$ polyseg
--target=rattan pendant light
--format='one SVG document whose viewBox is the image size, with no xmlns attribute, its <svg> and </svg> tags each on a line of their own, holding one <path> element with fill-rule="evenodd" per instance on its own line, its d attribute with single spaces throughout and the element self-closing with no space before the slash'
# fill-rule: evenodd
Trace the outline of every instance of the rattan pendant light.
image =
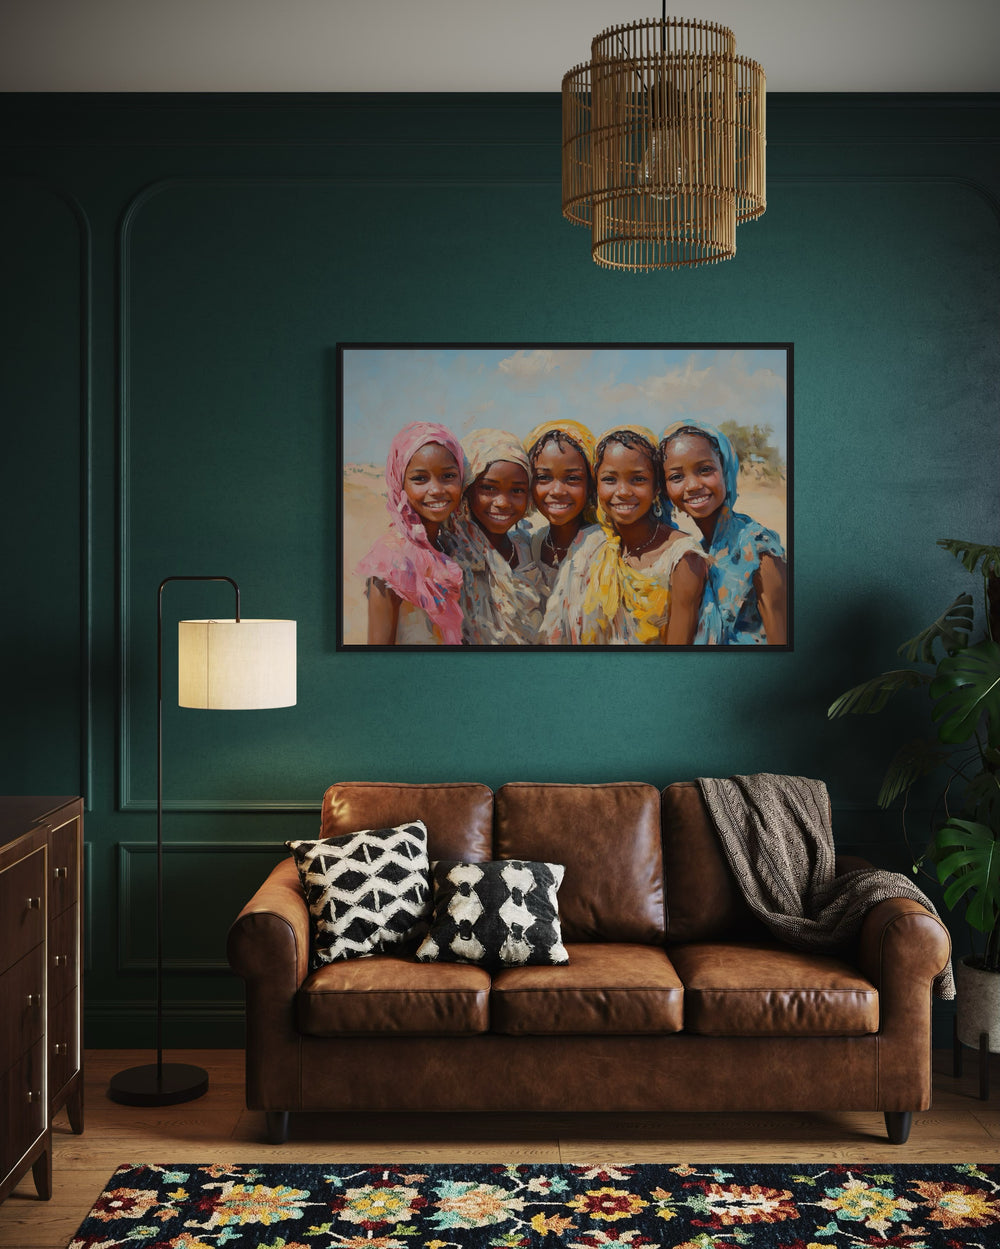
<svg viewBox="0 0 1000 1249">
<path fill-rule="evenodd" d="M 628 272 L 716 263 L 736 254 L 736 224 L 759 217 L 765 210 L 765 74 L 758 63 L 736 55 L 734 33 L 719 24 L 663 17 L 610 28 L 593 39 L 590 62 L 571 69 L 562 81 L 562 208 L 567 220 L 591 227 L 593 260 L 601 266 Z"/>
</svg>

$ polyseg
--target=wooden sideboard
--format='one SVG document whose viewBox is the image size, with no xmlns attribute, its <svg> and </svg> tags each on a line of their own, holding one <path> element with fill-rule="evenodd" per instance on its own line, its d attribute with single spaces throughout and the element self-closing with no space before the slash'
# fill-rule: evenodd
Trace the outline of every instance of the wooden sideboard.
<svg viewBox="0 0 1000 1249">
<path fill-rule="evenodd" d="M 0 1202 L 10 1193 L 30 1166 L 39 1197 L 49 1199 L 52 1185 L 51 1125 L 54 1114 L 65 1106 L 73 1132 L 83 1132 L 82 967 L 82 800 L 74 797 L 17 797 L 0 797 L 0 1107 Z"/>
</svg>

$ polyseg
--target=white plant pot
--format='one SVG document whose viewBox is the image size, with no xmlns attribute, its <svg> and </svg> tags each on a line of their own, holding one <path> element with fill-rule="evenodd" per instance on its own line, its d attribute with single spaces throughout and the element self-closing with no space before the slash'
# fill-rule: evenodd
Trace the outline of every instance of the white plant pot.
<svg viewBox="0 0 1000 1249">
<path fill-rule="evenodd" d="M 980 1043 L 980 1036 L 984 1031 L 989 1037 L 989 1050 L 993 1053 L 1000 1053 L 1000 973 L 985 971 L 969 965 L 966 958 L 957 961 L 955 968 L 956 984 L 957 1026 L 959 1040 L 965 1045 L 978 1050 Z"/>
</svg>

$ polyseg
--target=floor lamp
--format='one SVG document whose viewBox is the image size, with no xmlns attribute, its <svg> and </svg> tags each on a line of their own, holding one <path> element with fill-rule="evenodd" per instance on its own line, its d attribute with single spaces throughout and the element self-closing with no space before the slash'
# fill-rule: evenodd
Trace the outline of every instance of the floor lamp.
<svg viewBox="0 0 1000 1249">
<path fill-rule="evenodd" d="M 131 1068 L 112 1076 L 107 1096 L 118 1103 L 146 1106 L 169 1105 L 193 1100 L 208 1091 L 208 1074 L 198 1066 L 163 1062 L 163 950 L 164 946 L 162 732 L 163 684 L 163 628 L 162 607 L 164 586 L 173 581 L 228 581 L 236 595 L 235 620 L 181 620 L 178 625 L 178 702 L 181 707 L 232 710 L 277 708 L 296 704 L 296 621 L 288 620 L 241 619 L 239 586 L 232 578 L 221 576 L 170 576 L 159 585 L 157 613 L 157 799 L 156 840 L 156 1062 Z"/>
</svg>

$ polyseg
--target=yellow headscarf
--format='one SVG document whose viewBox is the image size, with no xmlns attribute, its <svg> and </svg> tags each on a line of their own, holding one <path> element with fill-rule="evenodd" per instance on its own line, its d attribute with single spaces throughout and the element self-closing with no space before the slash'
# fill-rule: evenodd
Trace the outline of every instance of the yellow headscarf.
<svg viewBox="0 0 1000 1249">
<path fill-rule="evenodd" d="M 589 466 L 593 470 L 596 440 L 591 431 L 581 423 L 567 419 L 545 421 L 534 428 L 524 440 L 524 447 L 529 456 L 534 446 L 547 434 L 553 432 L 562 434 L 579 446 Z"/>
<path fill-rule="evenodd" d="M 524 447 L 530 459 L 532 448 L 549 433 L 559 433 L 568 438 L 582 453 L 590 471 L 591 489 L 593 489 L 594 458 L 597 442 L 591 431 L 581 423 L 566 419 L 545 421 L 535 427 L 524 440 Z M 586 526 L 593 525 L 597 520 L 595 508 L 589 500 L 582 513 L 582 523 Z"/>
<path fill-rule="evenodd" d="M 606 540 L 591 563 L 583 608 L 583 630 L 582 641 L 586 644 L 598 644 L 605 640 L 611 623 L 621 607 L 635 620 L 638 640 L 644 644 L 661 641 L 669 612 L 669 589 L 654 578 L 624 562 L 621 556 L 621 538 L 600 502 L 597 511 L 597 518 L 605 534 Z M 612 427 L 603 434 L 597 445 L 614 433 L 629 432 L 638 435 L 648 442 L 655 467 L 658 454 L 657 441 L 651 429 L 639 425 L 623 424 Z M 595 461 L 595 474 L 599 468 Z"/>
</svg>

